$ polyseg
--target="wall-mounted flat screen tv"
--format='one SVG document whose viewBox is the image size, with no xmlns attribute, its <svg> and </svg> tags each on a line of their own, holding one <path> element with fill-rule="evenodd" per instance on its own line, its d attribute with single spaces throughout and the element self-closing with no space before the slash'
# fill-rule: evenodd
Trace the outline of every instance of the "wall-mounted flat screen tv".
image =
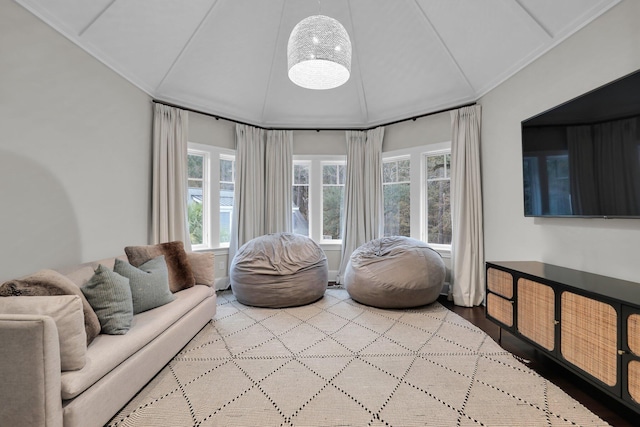
<svg viewBox="0 0 640 427">
<path fill-rule="evenodd" d="M 640 218 L 640 70 L 522 122 L 522 155 L 525 216 L 560 217 Z"/>
</svg>

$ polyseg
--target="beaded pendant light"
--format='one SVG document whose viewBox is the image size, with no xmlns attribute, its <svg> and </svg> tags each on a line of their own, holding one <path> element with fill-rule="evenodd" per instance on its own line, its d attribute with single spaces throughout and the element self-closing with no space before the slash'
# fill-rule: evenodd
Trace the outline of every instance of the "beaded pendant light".
<svg viewBox="0 0 640 427">
<path fill-rule="evenodd" d="M 351 69 L 351 43 L 347 32 L 340 22 L 330 17 L 322 15 L 315 15 L 304 19 L 297 24 L 292 31 L 288 43 L 287 51 L 288 57 L 288 75 L 291 81 L 304 88 L 320 90 L 336 88 L 349 80 Z"/>
</svg>

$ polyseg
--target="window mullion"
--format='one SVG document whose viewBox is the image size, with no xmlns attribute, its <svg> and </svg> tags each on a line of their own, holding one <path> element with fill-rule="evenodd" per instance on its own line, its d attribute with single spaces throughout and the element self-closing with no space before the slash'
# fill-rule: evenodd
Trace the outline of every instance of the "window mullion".
<svg viewBox="0 0 640 427">
<path fill-rule="evenodd" d="M 421 218 L 423 218 L 421 210 L 422 206 L 422 197 L 421 185 L 417 184 L 422 182 L 421 179 L 420 155 L 416 153 L 410 155 L 409 160 L 410 169 L 409 173 L 410 191 L 410 237 L 417 239 L 421 239 L 422 228 L 421 225 Z"/>
<path fill-rule="evenodd" d="M 220 202 L 220 154 L 216 152 L 213 155 L 210 164 L 211 164 L 210 171 L 210 180 L 211 184 L 209 193 L 210 197 L 209 209 L 210 213 L 209 215 L 210 227 L 210 245 L 215 248 L 220 247 L 220 208 L 219 210 Z"/>
<path fill-rule="evenodd" d="M 315 159 L 310 162 L 310 181 L 309 212 L 310 234 L 312 239 L 317 242 L 321 242 L 322 218 L 322 169 L 320 160 Z"/>
</svg>

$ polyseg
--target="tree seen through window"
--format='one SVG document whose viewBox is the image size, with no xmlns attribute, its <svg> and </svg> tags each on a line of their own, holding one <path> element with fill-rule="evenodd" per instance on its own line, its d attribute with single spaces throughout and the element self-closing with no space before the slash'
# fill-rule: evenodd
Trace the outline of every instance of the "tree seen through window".
<svg viewBox="0 0 640 427">
<path fill-rule="evenodd" d="M 383 182 L 384 204 L 384 236 L 402 236 L 411 237 L 410 222 L 411 217 L 410 212 L 411 203 L 410 196 L 410 158 L 388 160 L 383 162 Z"/>
<path fill-rule="evenodd" d="M 452 237 L 451 210 L 450 209 L 450 174 L 451 154 L 449 153 L 429 155 L 426 156 L 426 174 L 427 194 L 426 198 L 427 206 L 427 242 L 434 244 L 450 245 Z"/>
</svg>

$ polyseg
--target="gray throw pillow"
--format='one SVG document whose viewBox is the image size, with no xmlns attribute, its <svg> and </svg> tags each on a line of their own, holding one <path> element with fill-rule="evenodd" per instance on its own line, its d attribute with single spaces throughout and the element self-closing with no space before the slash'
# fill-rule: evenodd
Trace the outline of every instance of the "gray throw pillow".
<svg viewBox="0 0 640 427">
<path fill-rule="evenodd" d="M 81 290 L 94 310 L 100 322 L 102 333 L 113 335 L 124 335 L 130 328 L 132 323 L 133 313 L 132 296 L 128 279 L 110 270 L 106 267 L 100 264 L 96 270 L 94 275 L 86 284 L 81 287 Z"/>
<path fill-rule="evenodd" d="M 169 303 L 175 299 L 169 288 L 168 271 L 164 256 L 162 255 L 146 262 L 138 267 L 135 267 L 125 261 L 116 258 L 114 268 L 114 272 L 128 278 L 132 296 L 134 315 L 157 307 Z"/>
</svg>

